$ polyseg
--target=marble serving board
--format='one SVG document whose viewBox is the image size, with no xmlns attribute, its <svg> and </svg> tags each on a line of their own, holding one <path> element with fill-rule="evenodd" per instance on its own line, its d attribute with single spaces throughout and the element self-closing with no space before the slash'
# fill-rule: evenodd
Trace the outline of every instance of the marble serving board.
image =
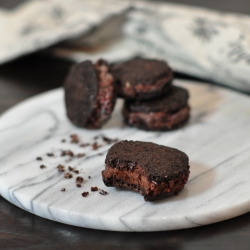
<svg viewBox="0 0 250 250">
<path fill-rule="evenodd" d="M 62 89 L 57 89 L 32 98 L 11 109 L 3 115 L 0 120 L 0 193 L 4 198 L 22 209 L 42 217 L 59 222 L 77 226 L 96 229 L 120 231 L 155 231 L 180 229 L 200 226 L 225 220 L 245 213 L 250 211 L 250 100 L 248 96 L 207 84 L 175 80 L 175 84 L 182 85 L 188 88 L 190 92 L 190 104 L 192 108 L 191 118 L 188 124 L 182 128 L 171 132 L 148 132 L 124 126 L 120 111 L 123 102 L 119 100 L 112 118 L 109 123 L 100 130 L 95 131 L 77 128 L 70 123 L 66 117 Z M 101 172 L 104 168 L 104 163 L 106 152 L 111 145 L 103 140 L 103 136 L 110 138 L 149 141 L 177 148 L 187 153 L 190 159 L 191 172 L 189 180 L 184 189 L 179 195 L 155 202 L 145 202 L 141 194 L 105 186 L 102 181 Z M 65 179 L 64 174 L 57 169 L 58 164 L 74 167 L 80 174 L 73 173 L 73 178 Z M 85 153 L 82 157 L 61 156 L 62 150 L 71 150 L 74 154 Z M 89 190 L 93 185 L 108 192 L 106 196 Z M 81 175 L 84 179 L 83 187 L 76 187 L 75 178 Z M 80 143 L 72 143 L 70 135 L 77 134 L 80 139 Z M 88 197 L 81 196 L 82 192 L 90 192 Z M 90 146 L 79 147 L 83 143 L 90 143 Z M 92 147 L 94 142 L 101 147 Z M 35 160 L 41 156 L 42 161 Z M 41 169 L 42 163 L 46 168 Z M 54 156 L 47 156 L 48 152 Z"/>
</svg>

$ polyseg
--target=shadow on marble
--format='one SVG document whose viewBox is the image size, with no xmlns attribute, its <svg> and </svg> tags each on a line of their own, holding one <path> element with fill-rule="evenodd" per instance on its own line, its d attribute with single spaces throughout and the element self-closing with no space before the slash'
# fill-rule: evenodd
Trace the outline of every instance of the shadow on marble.
<svg viewBox="0 0 250 250">
<path fill-rule="evenodd" d="M 199 195 L 200 195 L 208 190 L 213 184 L 215 180 L 216 174 L 215 170 L 212 168 L 207 166 L 202 163 L 194 162 L 190 161 L 190 176 L 188 181 L 182 192 L 179 194 L 180 198 L 193 197 Z"/>
<path fill-rule="evenodd" d="M 153 202 L 150 203 L 153 205 L 158 205 L 170 202 L 188 199 L 189 198 L 200 195 L 208 190 L 213 184 L 215 180 L 216 174 L 213 168 L 207 166 L 203 164 L 196 162 L 190 162 L 190 176 L 188 181 L 184 188 L 178 195 L 174 196 L 167 197 L 157 201 Z M 114 188 L 118 190 L 120 194 L 130 192 L 137 193 L 134 191 L 129 190 Z M 143 196 L 142 196 L 138 193 L 139 199 L 140 197 L 143 201 Z"/>
<path fill-rule="evenodd" d="M 215 112 L 213 111 L 217 111 L 220 105 L 224 98 L 223 98 L 222 94 L 218 91 L 216 91 L 216 87 L 211 85 L 206 85 L 202 88 L 197 88 L 193 87 L 190 89 L 190 98 L 191 114 L 191 118 L 188 124 L 188 126 L 199 123 L 202 123 L 208 120 L 210 116 Z"/>
<path fill-rule="evenodd" d="M 184 188 L 177 196 L 173 196 L 162 199 L 151 204 L 153 204 L 158 205 L 170 202 L 183 200 L 194 197 L 195 196 L 202 195 L 202 193 L 206 192 L 213 184 L 215 180 L 216 173 L 215 172 L 212 168 L 200 163 L 196 162 L 190 162 L 190 176 L 188 181 Z"/>
</svg>

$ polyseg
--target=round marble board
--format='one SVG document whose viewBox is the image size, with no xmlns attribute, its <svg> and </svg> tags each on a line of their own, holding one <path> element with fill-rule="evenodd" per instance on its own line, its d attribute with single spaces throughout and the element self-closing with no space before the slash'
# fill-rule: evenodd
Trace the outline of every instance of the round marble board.
<svg viewBox="0 0 250 250">
<path fill-rule="evenodd" d="M 0 118 L 0 194 L 6 199 L 20 208 L 45 218 L 67 224 L 88 228 L 119 231 L 154 231 L 180 229 L 204 225 L 228 219 L 250 211 L 250 97 L 214 86 L 183 81 L 175 81 L 175 84 L 187 87 L 190 92 L 191 118 L 188 124 L 181 129 L 169 132 L 147 132 L 125 126 L 120 111 L 123 102 L 119 100 L 112 118 L 108 124 L 101 129 L 95 131 L 77 128 L 70 123 L 66 117 L 62 89 L 57 89 L 32 98 L 11 109 Z M 101 172 L 104 168 L 104 163 L 106 152 L 111 145 L 103 140 L 103 136 L 110 138 L 149 141 L 177 148 L 187 153 L 190 159 L 191 172 L 189 180 L 185 187 L 179 195 L 155 202 L 145 202 L 141 194 L 105 186 L 102 181 Z M 64 174 L 56 169 L 59 164 L 79 170 L 79 174 L 73 173 L 73 178 L 65 179 Z M 62 150 L 71 150 L 74 154 L 85 153 L 81 157 L 61 156 Z M 108 192 L 107 196 L 89 190 L 93 185 Z M 83 187 L 76 187 L 75 178 L 81 175 L 84 179 Z M 77 134 L 80 139 L 80 143 L 71 143 L 71 134 Z M 82 192 L 89 192 L 89 196 L 83 197 Z M 94 141 L 100 146 L 93 149 Z M 81 143 L 92 145 L 80 147 Z M 39 166 L 46 165 L 45 169 Z M 48 153 L 54 154 L 48 157 Z M 42 161 L 36 160 L 41 157 Z"/>
</svg>

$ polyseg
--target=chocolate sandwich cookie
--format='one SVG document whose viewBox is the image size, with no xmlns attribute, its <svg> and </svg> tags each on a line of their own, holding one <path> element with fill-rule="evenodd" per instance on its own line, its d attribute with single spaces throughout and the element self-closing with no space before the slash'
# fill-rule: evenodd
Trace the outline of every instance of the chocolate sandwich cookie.
<svg viewBox="0 0 250 250">
<path fill-rule="evenodd" d="M 187 90 L 183 88 L 175 86 L 171 86 L 169 92 L 164 96 L 160 97 L 156 99 L 141 101 L 126 101 L 122 112 L 126 123 L 131 126 L 146 130 L 159 131 L 169 130 L 177 128 L 181 126 L 189 119 L 190 113 L 190 108 L 188 102 L 189 95 Z"/>
<path fill-rule="evenodd" d="M 117 64 L 113 66 L 111 71 L 116 83 L 118 96 L 123 97 L 126 99 L 134 99 L 141 100 L 153 98 L 158 96 L 166 92 L 171 84 L 173 77 L 173 72 L 168 66 L 166 62 L 162 61 L 155 60 L 149 59 L 136 58 L 126 62 Z"/>
<path fill-rule="evenodd" d="M 64 85 L 65 93 L 65 101 L 66 103 L 67 115 L 71 122 L 77 126 L 93 129 L 100 128 L 110 117 L 114 107 L 116 99 L 114 80 L 110 72 L 109 64 L 103 60 L 99 60 L 95 65 L 91 61 L 87 61 L 74 65 L 71 69 L 67 77 Z"/>
<path fill-rule="evenodd" d="M 105 169 L 102 173 L 103 180 L 106 186 L 113 186 L 118 188 L 122 188 L 138 192 L 143 195 L 146 201 L 151 201 L 178 193 L 183 189 L 188 179 L 190 171 L 189 170 L 189 159 L 186 154 L 176 149 L 148 142 L 132 141 L 120 141 L 112 146 L 109 150 L 106 157 L 105 164 L 106 164 Z"/>
</svg>

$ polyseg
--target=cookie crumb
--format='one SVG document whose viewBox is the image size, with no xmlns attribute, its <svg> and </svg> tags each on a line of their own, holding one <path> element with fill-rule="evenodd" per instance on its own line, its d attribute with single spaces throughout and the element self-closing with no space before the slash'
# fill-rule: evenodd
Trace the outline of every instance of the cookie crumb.
<svg viewBox="0 0 250 250">
<path fill-rule="evenodd" d="M 89 192 L 83 192 L 82 195 L 83 197 L 87 197 L 89 194 Z"/>
<path fill-rule="evenodd" d="M 74 134 L 70 135 L 71 139 L 71 143 L 73 143 L 78 144 L 80 140 L 79 139 L 78 135 L 77 134 Z"/>
<path fill-rule="evenodd" d="M 62 151 L 61 156 L 66 156 L 67 155 L 67 151 Z"/>
<path fill-rule="evenodd" d="M 76 184 L 76 186 L 80 188 L 81 186 L 81 184 Z"/>
<path fill-rule="evenodd" d="M 107 195 L 109 193 L 107 191 L 101 190 L 100 190 L 99 194 L 103 195 Z"/>
<path fill-rule="evenodd" d="M 61 192 L 65 192 L 66 190 L 67 189 L 63 188 L 62 187 Z"/>
<path fill-rule="evenodd" d="M 64 143 L 67 141 L 64 139 L 62 139 L 61 142 Z"/>
<path fill-rule="evenodd" d="M 79 174 L 79 170 L 76 170 L 70 166 L 69 165 L 68 170 L 73 172 L 77 174 Z"/>
<path fill-rule="evenodd" d="M 117 137 L 116 139 L 112 139 L 104 136 L 102 138 L 104 142 L 108 143 L 106 144 L 111 144 L 117 142 L 118 141 Z"/>
<path fill-rule="evenodd" d="M 60 165 L 57 166 L 59 172 L 64 172 L 65 171 L 64 167 L 65 168 L 64 166 L 60 164 Z"/>
<path fill-rule="evenodd" d="M 41 161 L 42 161 L 42 157 L 37 157 L 36 160 Z"/>
<path fill-rule="evenodd" d="M 77 156 L 79 158 L 84 157 L 86 155 L 83 153 L 78 153 Z"/>
<path fill-rule="evenodd" d="M 89 179 L 91 179 L 91 176 L 88 176 Z"/>
<path fill-rule="evenodd" d="M 96 150 L 102 146 L 103 145 L 98 145 L 96 142 L 92 144 L 92 149 L 95 150 Z"/>
<path fill-rule="evenodd" d="M 83 183 L 84 180 L 85 179 L 80 176 L 79 176 L 77 177 L 76 178 L 76 183 L 79 184 Z"/>
<path fill-rule="evenodd" d="M 98 191 L 98 187 L 96 186 L 92 187 L 91 188 L 92 193 L 93 192 Z"/>
<path fill-rule="evenodd" d="M 47 153 L 47 156 L 52 157 L 55 155 L 52 153 Z"/>
<path fill-rule="evenodd" d="M 46 166 L 44 165 L 40 165 L 41 170 L 42 169 L 46 168 Z"/>
<path fill-rule="evenodd" d="M 70 150 L 68 150 L 67 152 L 67 156 L 68 155 L 72 157 L 74 156 L 74 153 Z"/>
<path fill-rule="evenodd" d="M 72 174 L 68 172 L 64 174 L 64 178 L 67 179 L 68 179 L 72 178 Z"/>
</svg>

